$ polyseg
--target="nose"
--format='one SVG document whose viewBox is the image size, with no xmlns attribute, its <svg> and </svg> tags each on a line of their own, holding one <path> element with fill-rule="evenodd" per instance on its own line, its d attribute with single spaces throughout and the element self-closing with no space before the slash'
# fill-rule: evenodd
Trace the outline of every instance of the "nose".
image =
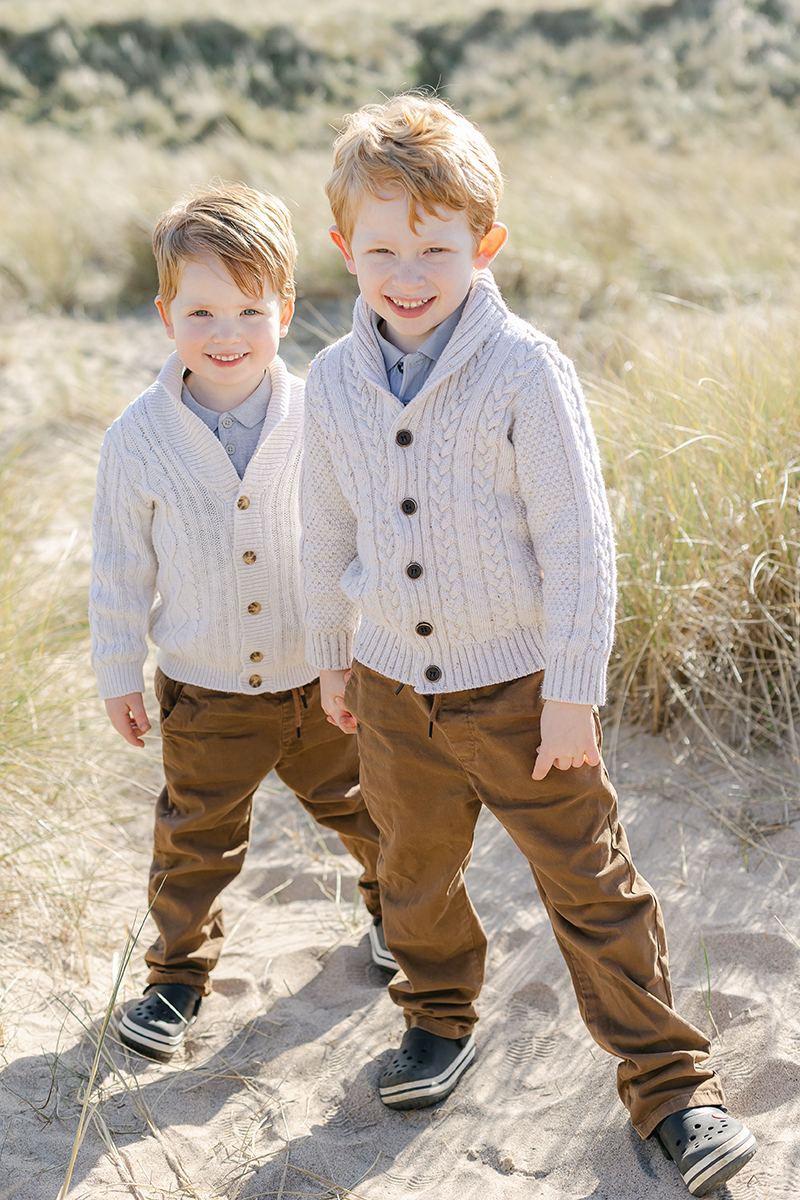
<svg viewBox="0 0 800 1200">
<path fill-rule="evenodd" d="M 238 322 L 235 318 L 218 318 L 214 323 L 212 331 L 212 341 L 216 343 L 230 344 L 241 340 L 241 333 Z"/>
<path fill-rule="evenodd" d="M 425 286 L 425 275 L 420 264 L 414 260 L 406 262 L 399 262 L 395 264 L 394 281 L 399 290 L 412 291 Z"/>
</svg>

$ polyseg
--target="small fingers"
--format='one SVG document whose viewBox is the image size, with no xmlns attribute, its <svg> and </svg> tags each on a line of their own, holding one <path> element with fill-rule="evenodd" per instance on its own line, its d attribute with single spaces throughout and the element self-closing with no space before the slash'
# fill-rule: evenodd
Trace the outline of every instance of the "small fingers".
<svg viewBox="0 0 800 1200">
<path fill-rule="evenodd" d="M 151 726 L 145 714 L 137 715 L 132 713 L 130 724 L 133 731 L 138 734 L 144 735 L 150 730 Z"/>
<path fill-rule="evenodd" d="M 350 734 L 355 733 L 357 726 L 356 720 L 352 715 L 344 706 L 344 698 L 342 694 L 336 694 L 332 699 L 332 705 L 330 709 L 325 709 L 328 721 L 338 727 L 342 732 Z"/>
<path fill-rule="evenodd" d="M 544 779 L 554 764 L 554 760 L 551 754 L 543 751 L 542 747 L 539 747 L 532 775 L 533 779 L 538 781 Z"/>
</svg>

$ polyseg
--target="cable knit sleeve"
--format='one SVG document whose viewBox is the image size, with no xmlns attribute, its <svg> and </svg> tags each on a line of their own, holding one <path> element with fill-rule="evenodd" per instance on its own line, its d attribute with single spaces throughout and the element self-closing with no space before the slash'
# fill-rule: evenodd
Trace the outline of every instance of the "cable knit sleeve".
<svg viewBox="0 0 800 1200">
<path fill-rule="evenodd" d="M 304 454 L 301 481 L 301 517 L 303 529 L 301 551 L 307 660 L 319 670 L 344 670 L 351 665 L 355 632 L 358 624 L 359 610 L 347 597 L 341 587 L 342 578 L 357 556 L 357 523 L 353 512 L 341 489 L 332 457 L 330 430 L 326 430 L 318 392 L 319 378 L 313 367 L 307 382 Z"/>
<path fill-rule="evenodd" d="M 612 529 L 597 445 L 584 397 L 572 363 L 552 347 L 545 348 L 538 367 L 518 406 L 513 435 L 519 482 L 533 545 L 541 573 L 544 602 L 546 659 L 543 698 L 601 705 L 605 699 L 607 665 L 613 639 L 615 608 L 615 562 Z"/>
<path fill-rule="evenodd" d="M 96 675 L 101 699 L 108 699 L 144 690 L 143 666 L 147 655 L 146 635 L 156 582 L 157 562 L 152 540 L 153 507 L 128 473 L 119 427 L 113 427 L 106 435 L 101 452 L 92 527 L 93 545 L 89 614 L 92 642 L 92 665 Z"/>
</svg>

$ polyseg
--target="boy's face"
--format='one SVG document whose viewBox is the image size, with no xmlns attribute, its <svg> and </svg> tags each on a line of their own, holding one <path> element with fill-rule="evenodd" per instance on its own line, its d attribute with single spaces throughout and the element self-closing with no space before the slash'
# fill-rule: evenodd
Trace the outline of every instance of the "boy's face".
<svg viewBox="0 0 800 1200">
<path fill-rule="evenodd" d="M 403 193 L 388 195 L 365 195 L 359 205 L 351 243 L 348 247 L 334 225 L 330 234 L 344 255 L 349 272 L 356 275 L 363 298 L 385 323 L 384 336 L 406 354 L 416 351 L 436 327 L 461 305 L 471 285 L 474 271 L 487 267 L 505 242 L 508 230 L 496 223 L 478 244 L 464 214 L 441 206 L 434 216 L 418 206 L 416 230 L 409 226 L 409 202 Z"/>
<path fill-rule="evenodd" d="M 271 290 L 259 298 L 243 294 L 219 258 L 207 255 L 195 260 L 188 260 L 183 267 L 176 296 L 167 310 L 158 296 L 156 302 L 168 336 L 173 339 L 180 359 L 191 372 L 187 385 L 192 396 L 202 405 L 219 413 L 235 407 L 256 389 L 277 353 L 280 338 L 287 332 L 294 308 L 291 301 L 284 306 Z"/>
</svg>

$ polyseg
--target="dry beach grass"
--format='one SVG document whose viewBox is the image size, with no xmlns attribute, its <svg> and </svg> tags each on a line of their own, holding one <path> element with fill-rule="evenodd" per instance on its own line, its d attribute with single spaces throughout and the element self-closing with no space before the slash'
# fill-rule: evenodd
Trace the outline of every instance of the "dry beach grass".
<svg viewBox="0 0 800 1200">
<path fill-rule="evenodd" d="M 800 1118 L 800 1032 L 795 1009 L 800 934 L 797 735 L 800 616 L 797 266 L 800 253 L 796 10 L 789 4 L 635 6 L 540 13 L 520 2 L 492 11 L 480 3 L 409 4 L 402 21 L 371 3 L 304 5 L 287 41 L 284 9 L 274 4 L 174 3 L 165 23 L 162 4 L 0 0 L 0 120 L 4 141 L 0 222 L 0 429 L 0 758 L 3 770 L 0 977 L 0 1196 L 53 1197 L 63 1182 L 84 1098 L 91 1115 L 68 1197 L 392 1197 L 669 1197 L 680 1194 L 665 1164 L 627 1135 L 606 1059 L 588 1043 L 529 878 L 492 822 L 482 822 L 470 881 L 494 947 L 481 1031 L 481 1067 L 440 1110 L 398 1118 L 374 1100 L 377 1057 L 398 1040 L 397 1017 L 364 948 L 362 915 L 353 908 L 353 865 L 311 827 L 276 783 L 262 789 L 249 865 L 230 893 L 228 949 L 186 1057 L 165 1070 L 125 1056 L 110 1033 L 93 1088 L 86 1086 L 125 933 L 141 921 L 152 797 L 159 787 L 158 742 L 138 756 L 115 744 L 92 697 L 84 615 L 92 480 L 102 429 L 157 370 L 166 346 L 142 305 L 153 293 L 147 234 L 154 215 L 184 186 L 218 175 L 277 190 L 291 204 L 301 243 L 301 301 L 290 356 L 299 370 L 315 347 L 345 328 L 351 295 L 329 242 L 322 184 L 337 115 L 400 85 L 439 82 L 500 146 L 509 187 L 502 215 L 513 231 L 497 275 L 512 303 L 563 343 L 579 362 L 602 448 L 619 540 L 621 594 L 608 729 L 625 818 L 640 865 L 665 899 L 679 1002 L 710 1034 L 736 1106 L 756 1124 L 769 1149 L 729 1191 L 734 1198 L 794 1196 L 800 1176 L 793 1129 Z M 144 976 L 140 945 L 120 981 L 122 998 L 136 995 Z M 173 36 L 186 51 L 180 70 L 164 64 Z M 217 20 L 239 33 L 221 56 Z"/>
</svg>

